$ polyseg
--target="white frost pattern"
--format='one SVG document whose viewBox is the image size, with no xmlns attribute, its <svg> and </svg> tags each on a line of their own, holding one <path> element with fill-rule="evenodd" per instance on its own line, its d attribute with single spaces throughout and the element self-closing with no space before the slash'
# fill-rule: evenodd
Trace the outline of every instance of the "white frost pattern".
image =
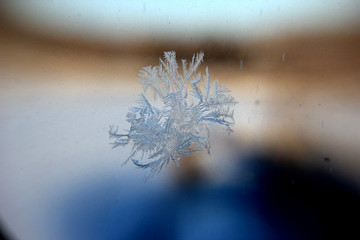
<svg viewBox="0 0 360 240">
<path fill-rule="evenodd" d="M 119 134 L 118 129 L 111 126 L 109 131 L 110 137 L 114 139 L 113 148 L 130 144 L 132 145 L 132 151 L 125 163 L 130 160 L 137 166 L 150 169 L 149 177 L 156 175 L 171 161 L 178 165 L 182 156 L 191 155 L 198 151 L 207 150 L 210 155 L 209 136 L 210 138 L 209 124 L 219 124 L 225 126 L 229 133 L 234 122 L 231 107 L 237 103 L 231 95 L 229 89 L 220 85 L 217 80 L 211 83 L 207 67 L 204 76 L 196 71 L 203 59 L 204 53 L 199 53 L 194 55 L 188 68 L 186 60 L 182 60 L 182 74 L 178 72 L 178 66 L 175 52 L 164 52 L 164 59 L 160 59 L 160 65 L 153 67 L 149 66 L 143 68 L 138 76 L 143 79 L 141 83 L 146 93 L 149 89 L 153 90 L 155 98 L 159 97 L 163 101 L 160 109 L 152 105 L 142 93 L 136 107 L 130 108 L 126 120 L 132 125 L 126 134 Z"/>
</svg>

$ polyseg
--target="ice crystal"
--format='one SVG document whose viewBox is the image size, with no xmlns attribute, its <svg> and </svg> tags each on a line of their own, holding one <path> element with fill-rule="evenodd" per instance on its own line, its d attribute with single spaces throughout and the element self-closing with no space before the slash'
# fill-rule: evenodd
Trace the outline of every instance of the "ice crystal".
<svg viewBox="0 0 360 240">
<path fill-rule="evenodd" d="M 141 94 L 136 106 L 131 108 L 127 115 L 127 120 L 131 125 L 127 133 L 119 134 L 117 128 L 110 127 L 109 133 L 111 138 L 116 139 L 112 142 L 113 148 L 130 144 L 132 148 L 130 155 L 124 163 L 130 160 L 140 168 L 150 169 L 149 176 L 157 175 L 161 170 L 165 166 L 171 161 L 178 165 L 182 156 L 187 156 L 206 149 L 210 155 L 209 139 L 210 135 L 209 124 L 218 124 L 223 126 L 230 132 L 234 122 L 231 107 L 237 103 L 231 95 L 229 89 L 220 85 L 217 80 L 211 83 L 207 66 L 204 76 L 196 71 L 203 60 L 204 53 L 195 54 L 189 64 L 182 59 L 182 73 L 179 73 L 175 52 L 164 52 L 164 59 L 160 59 L 160 65 L 154 67 L 150 66 L 142 68 L 138 76 L 142 79 L 141 83 L 144 87 L 144 91 L 153 90 L 155 98 L 160 98 L 160 109 L 151 104 L 145 96 Z"/>
</svg>

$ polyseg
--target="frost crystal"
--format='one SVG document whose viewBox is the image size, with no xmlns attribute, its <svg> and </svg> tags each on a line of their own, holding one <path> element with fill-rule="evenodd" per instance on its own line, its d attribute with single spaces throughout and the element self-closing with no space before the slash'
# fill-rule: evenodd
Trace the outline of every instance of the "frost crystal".
<svg viewBox="0 0 360 240">
<path fill-rule="evenodd" d="M 210 155 L 209 135 L 210 137 L 209 124 L 219 124 L 225 126 L 229 133 L 234 122 L 231 107 L 237 103 L 231 95 L 229 89 L 220 85 L 217 80 L 211 84 L 207 67 L 204 76 L 196 72 L 203 59 L 204 53 L 195 54 L 189 66 L 186 61 L 182 59 L 182 73 L 178 73 L 178 66 L 175 52 L 164 52 L 164 59 L 160 59 L 160 65 L 153 67 L 149 66 L 143 68 L 138 76 L 143 79 L 141 83 L 146 93 L 149 89 L 153 90 L 155 98 L 159 97 L 162 102 L 160 108 L 154 107 L 142 93 L 136 107 L 130 108 L 126 120 L 132 125 L 126 134 L 119 134 L 117 129 L 110 127 L 109 133 L 111 138 L 115 139 L 113 143 L 113 148 L 130 144 L 132 145 L 132 151 L 125 163 L 130 160 L 137 166 L 150 169 L 149 176 L 157 175 L 171 160 L 178 165 L 182 156 L 187 156 L 206 149 Z"/>
</svg>

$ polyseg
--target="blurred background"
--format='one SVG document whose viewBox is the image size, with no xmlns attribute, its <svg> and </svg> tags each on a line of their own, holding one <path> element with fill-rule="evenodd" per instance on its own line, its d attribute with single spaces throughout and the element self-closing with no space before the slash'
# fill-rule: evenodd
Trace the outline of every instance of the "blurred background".
<svg viewBox="0 0 360 240">
<path fill-rule="evenodd" d="M 360 177 L 360 2 L 356 0 L 317 0 L 296 2 L 288 0 L 197 1 L 33 0 L 0 0 L 0 224 L 4 239 L 278 239 L 329 239 L 334 236 L 359 234 L 350 217 L 358 217 Z M 144 183 L 147 173 L 130 164 L 120 167 L 130 152 L 130 147 L 111 149 L 107 132 L 111 123 L 127 130 L 126 113 L 142 91 L 137 75 L 141 67 L 158 64 L 163 51 L 175 50 L 179 59 L 190 59 L 195 52 L 203 51 L 205 55 L 202 71 L 208 65 L 211 78 L 230 88 L 236 100 L 234 134 L 212 140 L 212 155 L 198 154 L 183 161 L 180 169 L 170 165 L 155 178 Z"/>
</svg>

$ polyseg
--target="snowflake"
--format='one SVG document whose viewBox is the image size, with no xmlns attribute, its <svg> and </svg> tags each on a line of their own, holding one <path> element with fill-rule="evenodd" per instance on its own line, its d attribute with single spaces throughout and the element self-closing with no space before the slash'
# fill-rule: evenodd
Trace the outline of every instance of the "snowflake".
<svg viewBox="0 0 360 240">
<path fill-rule="evenodd" d="M 111 143 L 115 147 L 131 144 L 132 148 L 130 155 L 124 164 L 130 160 L 139 167 L 150 170 L 149 177 L 156 175 L 171 161 L 179 165 L 181 157 L 191 155 L 199 151 L 205 150 L 210 154 L 209 139 L 210 135 L 209 124 L 218 124 L 224 126 L 231 133 L 231 127 L 234 123 L 232 107 L 237 103 L 231 95 L 229 89 L 220 85 L 217 80 L 211 83 L 207 66 L 204 76 L 196 71 L 203 59 L 204 53 L 199 53 L 194 55 L 188 67 L 186 60 L 182 60 L 182 73 L 179 73 L 175 52 L 164 52 L 164 59 L 160 59 L 160 65 L 153 67 L 149 66 L 143 68 L 138 76 L 143 79 L 140 83 L 144 86 L 144 91 L 153 90 L 155 98 L 161 98 L 161 108 L 154 107 L 142 93 L 136 107 L 130 108 L 126 119 L 131 125 L 127 133 L 119 134 L 117 129 L 111 126 L 109 132 L 110 138 L 116 139 Z"/>
</svg>

